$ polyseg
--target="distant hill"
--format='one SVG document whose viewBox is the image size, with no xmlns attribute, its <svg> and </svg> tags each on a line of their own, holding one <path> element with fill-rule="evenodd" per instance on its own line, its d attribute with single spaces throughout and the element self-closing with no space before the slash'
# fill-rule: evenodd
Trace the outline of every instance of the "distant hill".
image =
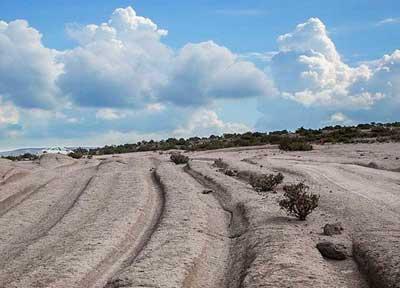
<svg viewBox="0 0 400 288">
<path fill-rule="evenodd" d="M 24 149 L 20 149 L 12 150 L 8 151 L 0 152 L 0 156 L 17 156 L 22 155 L 26 153 L 28 153 L 36 155 L 40 153 L 44 148 L 22 148 Z"/>
<path fill-rule="evenodd" d="M 17 156 L 22 155 L 26 153 L 29 153 L 34 155 L 38 155 L 44 149 L 48 148 L 49 147 L 44 148 L 44 147 L 42 148 L 26 148 L 18 149 L 7 151 L 0 152 L 0 157 L 2 156 L 6 157 L 7 156 Z M 77 147 L 65 147 L 72 150 L 79 148 Z M 85 149 L 94 149 L 96 148 L 90 147 L 82 147 Z"/>
</svg>

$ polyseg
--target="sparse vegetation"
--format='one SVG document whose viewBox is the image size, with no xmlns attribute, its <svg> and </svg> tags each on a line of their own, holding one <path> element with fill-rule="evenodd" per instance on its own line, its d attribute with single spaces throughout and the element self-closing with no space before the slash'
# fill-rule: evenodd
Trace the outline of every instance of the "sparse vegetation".
<svg viewBox="0 0 400 288">
<path fill-rule="evenodd" d="M 300 220 L 304 221 L 309 214 L 313 212 L 318 206 L 320 196 L 309 192 L 309 187 L 303 183 L 299 183 L 297 184 L 289 185 L 285 185 L 283 188 L 285 192 L 284 197 L 279 203 L 280 207 L 286 211 L 288 215 L 291 215 L 296 217 Z"/>
<path fill-rule="evenodd" d="M 70 153 L 69 152 L 68 156 L 75 159 L 81 159 L 84 155 L 84 154 L 78 151 L 75 151 Z"/>
<path fill-rule="evenodd" d="M 175 152 L 171 154 L 170 159 L 170 160 L 176 164 L 185 164 L 189 162 L 189 157 L 184 155 L 180 153 Z"/>
<path fill-rule="evenodd" d="M 307 151 L 312 149 L 312 144 L 339 143 L 362 143 L 385 142 L 400 142 L 400 122 L 388 123 L 385 124 L 373 122 L 369 124 L 360 124 L 356 126 L 329 126 L 319 129 L 306 129 L 302 127 L 293 132 L 285 130 L 266 133 L 264 132 L 247 132 L 242 134 L 232 133 L 224 134 L 220 136 L 212 135 L 208 137 L 196 137 L 175 139 L 171 138 L 159 141 L 142 141 L 135 143 L 119 145 L 106 146 L 99 148 L 90 149 L 83 154 L 98 155 L 116 154 L 147 151 L 164 151 L 178 149 L 188 151 L 197 151 L 236 147 L 251 146 L 270 144 L 277 144 L 281 146 L 281 149 L 288 151 Z"/>
<path fill-rule="evenodd" d="M 10 160 L 15 161 L 32 161 L 38 159 L 38 156 L 34 154 L 28 153 L 24 153 L 24 154 L 17 156 L 2 156 L 1 158 Z"/>
<path fill-rule="evenodd" d="M 224 174 L 228 176 L 235 177 L 238 175 L 238 171 L 237 170 L 229 169 L 225 169 L 224 172 Z"/>
<path fill-rule="evenodd" d="M 227 169 L 228 168 L 228 164 L 224 162 L 222 158 L 217 158 L 219 159 L 214 160 L 213 166 L 219 168 L 223 169 Z"/>
<path fill-rule="evenodd" d="M 279 144 L 279 148 L 280 150 L 289 151 L 308 151 L 313 150 L 313 146 L 310 144 L 303 140 L 297 139 L 283 138 Z"/>
<path fill-rule="evenodd" d="M 252 187 L 257 191 L 260 192 L 273 191 L 276 187 L 278 185 L 283 182 L 284 176 L 280 173 L 279 173 L 275 175 L 271 174 L 266 174 L 258 175 L 254 174 L 250 175 L 249 182 Z"/>
</svg>

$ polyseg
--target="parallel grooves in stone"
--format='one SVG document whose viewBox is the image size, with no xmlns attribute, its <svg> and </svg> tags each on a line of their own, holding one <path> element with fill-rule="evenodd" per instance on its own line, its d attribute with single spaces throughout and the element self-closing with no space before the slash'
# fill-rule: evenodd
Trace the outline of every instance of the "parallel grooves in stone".
<svg viewBox="0 0 400 288">
<path fill-rule="evenodd" d="M 121 244 L 123 251 L 120 251 L 117 255 L 113 254 L 108 257 L 106 263 L 100 263 L 102 267 L 98 267 L 92 275 L 88 275 L 81 283 L 101 283 L 103 278 L 108 278 L 108 280 L 104 287 L 109 288 L 116 287 L 121 280 L 118 278 L 118 274 L 134 262 L 136 258 L 146 246 L 155 231 L 159 225 L 164 211 L 165 203 L 165 192 L 163 187 L 154 171 L 151 171 L 151 177 L 152 187 L 155 191 L 148 194 L 155 193 L 155 195 L 149 195 L 149 196 L 146 206 L 146 213 L 150 213 L 149 218 L 146 222 L 148 224 L 142 224 L 145 228 L 140 235 L 136 235 L 133 231 L 128 231 L 128 234 Z M 119 266 L 111 272 L 114 275 L 104 277 L 100 276 L 102 272 L 106 272 L 107 266 L 111 266 L 115 265 Z M 139 219 L 136 224 L 139 225 L 139 220 L 144 221 L 146 219 Z M 96 284 L 88 287 L 96 287 Z M 153 210 L 155 211 L 153 213 L 149 212 Z"/>
<path fill-rule="evenodd" d="M 226 243 L 230 241 L 228 235 L 224 235 L 223 231 L 213 231 L 222 223 L 227 226 L 227 221 L 221 219 L 227 219 L 224 212 L 219 207 L 217 201 L 206 195 L 201 194 L 202 186 L 190 176 L 183 172 L 182 168 L 169 162 L 164 162 L 154 171 L 154 178 L 165 197 L 165 207 L 164 212 L 149 242 L 132 262 L 109 281 L 107 288 L 124 287 L 180 287 L 187 288 L 210 287 L 214 288 L 227 287 L 224 283 L 225 262 L 229 254 Z"/>
</svg>

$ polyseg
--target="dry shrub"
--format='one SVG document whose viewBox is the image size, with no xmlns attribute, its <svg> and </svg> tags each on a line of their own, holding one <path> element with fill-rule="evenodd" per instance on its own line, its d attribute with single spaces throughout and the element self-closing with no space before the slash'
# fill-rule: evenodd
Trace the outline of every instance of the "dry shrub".
<svg viewBox="0 0 400 288">
<path fill-rule="evenodd" d="M 238 171 L 237 170 L 229 169 L 225 169 L 224 172 L 224 174 L 228 176 L 235 177 L 238 175 Z"/>
<path fill-rule="evenodd" d="M 221 168 L 222 169 L 226 169 L 228 168 L 228 164 L 224 162 L 222 158 L 217 158 L 219 159 L 215 159 L 213 165 L 215 167 Z"/>
<path fill-rule="evenodd" d="M 295 139 L 285 138 L 281 140 L 279 144 L 279 149 L 285 151 L 309 151 L 313 150 L 313 146 L 305 141 L 301 139 Z"/>
<path fill-rule="evenodd" d="M 172 153 L 170 157 L 170 160 L 176 164 L 184 164 L 188 163 L 189 159 L 189 157 L 184 155 L 180 153 Z"/>
<path fill-rule="evenodd" d="M 252 187 L 257 191 L 260 192 L 273 191 L 276 187 L 278 185 L 283 181 L 284 176 L 280 173 L 279 173 L 275 175 L 271 174 L 266 174 L 258 175 L 254 174 L 250 175 L 249 182 Z"/>
<path fill-rule="evenodd" d="M 314 209 L 318 207 L 319 200 L 320 196 L 312 193 L 308 193 L 309 187 L 303 183 L 299 183 L 297 184 L 289 185 L 285 185 L 283 188 L 285 192 L 283 197 L 286 197 L 279 202 L 280 207 L 286 211 L 288 215 L 292 215 L 303 221 Z"/>
<path fill-rule="evenodd" d="M 369 162 L 366 166 L 370 168 L 377 169 L 379 169 L 378 163 L 377 165 L 375 162 Z"/>
<path fill-rule="evenodd" d="M 76 159 L 81 159 L 84 155 L 80 152 L 72 152 L 67 155 L 70 157 Z"/>
</svg>

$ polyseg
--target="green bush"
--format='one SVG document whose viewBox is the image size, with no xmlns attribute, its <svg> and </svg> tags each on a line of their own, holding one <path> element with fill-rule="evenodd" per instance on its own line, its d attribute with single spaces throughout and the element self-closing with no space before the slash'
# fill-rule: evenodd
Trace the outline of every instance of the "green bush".
<svg viewBox="0 0 400 288">
<path fill-rule="evenodd" d="M 257 191 L 260 192 L 273 191 L 276 187 L 278 185 L 283 182 L 284 176 L 280 173 L 279 173 L 275 175 L 271 174 L 266 174 L 258 175 L 254 174 L 250 175 L 249 182 L 252 187 Z"/>
<path fill-rule="evenodd" d="M 295 139 L 285 138 L 281 140 L 279 144 L 279 148 L 280 150 L 289 151 L 308 151 L 313 150 L 313 146 L 305 141 L 300 139 Z"/>
<path fill-rule="evenodd" d="M 170 160 L 176 164 L 184 164 L 188 163 L 189 159 L 190 158 L 180 153 L 172 153 L 170 157 Z"/>
<path fill-rule="evenodd" d="M 291 215 L 296 217 L 300 220 L 304 221 L 309 214 L 318 207 L 319 200 L 320 196 L 312 193 L 308 193 L 309 187 L 303 183 L 296 184 L 290 185 L 285 185 L 283 188 L 285 192 L 284 197 L 279 203 L 280 207 L 286 211 L 288 215 Z"/>
</svg>

